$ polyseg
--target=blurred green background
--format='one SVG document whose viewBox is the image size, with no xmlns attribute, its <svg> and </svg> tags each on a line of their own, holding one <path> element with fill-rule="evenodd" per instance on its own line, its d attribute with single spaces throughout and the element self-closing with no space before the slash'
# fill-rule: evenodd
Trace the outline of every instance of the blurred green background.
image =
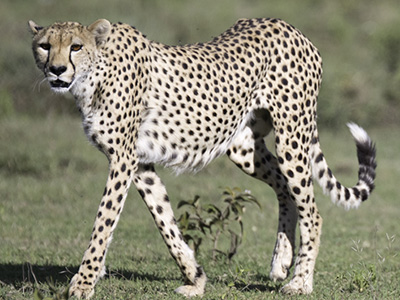
<svg viewBox="0 0 400 300">
<path fill-rule="evenodd" d="M 319 122 L 320 126 L 338 127 L 351 120 L 368 127 L 379 125 L 399 125 L 400 104 L 400 12 L 398 0 L 301 0 L 167 0 L 119 0 L 115 1 L 75 0 L 41 0 L 37 1 L 13 0 L 1 0 L 0 8 L 0 118 L 21 115 L 44 116 L 58 114 L 76 114 L 73 101 L 51 93 L 46 83 L 42 82 L 43 76 L 36 68 L 31 52 L 31 38 L 27 26 L 27 20 L 32 19 L 40 25 L 48 25 L 56 21 L 78 21 L 87 25 L 99 18 L 106 18 L 113 22 L 121 21 L 131 24 L 147 35 L 149 39 L 160 41 L 169 44 L 182 44 L 208 40 L 230 27 L 238 18 L 267 17 L 276 17 L 284 19 L 299 29 L 315 44 L 322 54 L 324 65 L 323 84 L 319 99 Z"/>
</svg>

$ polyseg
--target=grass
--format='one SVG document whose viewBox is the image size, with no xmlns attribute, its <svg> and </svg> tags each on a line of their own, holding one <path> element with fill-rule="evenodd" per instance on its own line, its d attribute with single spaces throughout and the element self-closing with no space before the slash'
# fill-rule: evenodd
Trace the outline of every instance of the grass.
<svg viewBox="0 0 400 300">
<path fill-rule="evenodd" d="M 46 278 L 52 278 L 58 288 L 65 287 L 78 267 L 89 238 L 94 218 L 107 176 L 107 159 L 87 142 L 77 118 L 65 117 L 35 119 L 16 116 L 0 121 L 0 299 L 31 299 L 35 288 L 49 295 Z M 314 293 L 310 296 L 294 297 L 300 299 L 398 299 L 400 295 L 398 280 L 400 276 L 400 249 L 398 220 L 400 209 L 397 202 L 398 194 L 400 131 L 396 128 L 380 128 L 369 130 L 378 147 L 378 172 L 376 192 L 359 209 L 347 212 L 334 206 L 327 197 L 321 195 L 320 187 L 316 187 L 317 200 L 324 222 L 321 248 L 316 267 Z M 227 186 L 251 190 L 261 203 L 262 210 L 250 205 L 244 217 L 244 240 L 231 264 L 220 262 L 213 263 L 209 252 L 203 251 L 198 260 L 204 266 L 209 279 L 205 299 L 285 299 L 277 292 L 282 285 L 270 282 L 268 278 L 270 257 L 273 249 L 277 225 L 277 201 L 267 186 L 244 175 L 229 161 L 222 157 L 197 175 L 173 176 L 169 170 L 159 169 L 159 173 L 166 185 L 175 208 L 179 200 L 188 200 L 199 194 L 204 201 L 219 198 L 223 188 Z M 108 273 L 97 285 L 95 299 L 184 299 L 172 291 L 182 284 L 180 274 L 161 239 L 151 217 L 133 187 L 129 196 L 106 261 Z M 329 163 L 338 178 L 347 185 L 353 184 L 356 177 L 355 147 L 348 132 L 320 130 L 321 143 Z"/>
</svg>

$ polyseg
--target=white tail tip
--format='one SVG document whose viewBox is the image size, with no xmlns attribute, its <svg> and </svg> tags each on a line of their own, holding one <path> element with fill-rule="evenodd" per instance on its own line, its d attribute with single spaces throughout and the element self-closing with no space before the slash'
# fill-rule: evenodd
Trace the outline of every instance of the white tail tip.
<svg viewBox="0 0 400 300">
<path fill-rule="evenodd" d="M 348 123 L 347 125 L 349 128 L 355 140 L 361 142 L 366 142 L 370 140 L 370 139 L 366 131 L 361 127 L 354 123 Z"/>
</svg>

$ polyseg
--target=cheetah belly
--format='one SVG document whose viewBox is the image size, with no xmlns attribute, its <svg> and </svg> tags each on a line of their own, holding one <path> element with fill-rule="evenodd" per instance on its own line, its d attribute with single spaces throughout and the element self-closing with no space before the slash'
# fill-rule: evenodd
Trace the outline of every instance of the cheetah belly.
<svg viewBox="0 0 400 300">
<path fill-rule="evenodd" d="M 212 119 L 208 121 L 205 119 L 199 119 L 194 113 L 190 114 L 183 112 L 178 115 L 171 116 L 157 108 L 147 108 L 138 132 L 137 149 L 140 163 L 153 163 L 173 168 L 175 172 L 179 174 L 185 172 L 196 172 L 200 170 L 214 159 L 224 154 L 228 149 L 236 135 L 244 128 L 251 117 L 251 113 L 246 114 L 236 122 L 230 123 L 229 117 Z"/>
</svg>

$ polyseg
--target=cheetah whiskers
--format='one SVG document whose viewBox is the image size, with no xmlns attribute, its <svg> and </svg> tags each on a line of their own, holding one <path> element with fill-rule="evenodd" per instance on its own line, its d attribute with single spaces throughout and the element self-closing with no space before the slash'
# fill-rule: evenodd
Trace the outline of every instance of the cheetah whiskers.
<svg viewBox="0 0 400 300">
<path fill-rule="evenodd" d="M 32 88 L 32 92 L 34 92 L 37 87 L 38 92 L 42 91 L 41 90 L 41 86 L 43 83 L 44 82 L 48 82 L 48 78 L 46 77 L 44 77 L 44 78 L 40 80 L 41 79 L 37 79 L 35 82 L 34 86 Z"/>
</svg>

